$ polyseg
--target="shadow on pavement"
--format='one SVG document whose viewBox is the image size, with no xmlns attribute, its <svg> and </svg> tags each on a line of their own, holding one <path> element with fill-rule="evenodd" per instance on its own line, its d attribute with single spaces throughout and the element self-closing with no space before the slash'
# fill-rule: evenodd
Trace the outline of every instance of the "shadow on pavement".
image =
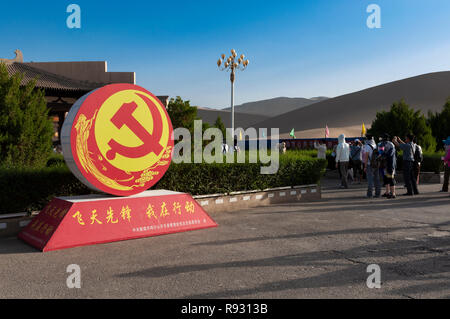
<svg viewBox="0 0 450 319">
<path fill-rule="evenodd" d="M 369 202 L 362 200 L 358 203 L 342 203 L 338 206 L 336 202 L 332 203 L 322 202 L 315 202 L 315 205 L 305 206 L 310 208 L 302 209 L 299 213 L 298 206 L 303 206 L 300 204 L 290 204 L 278 205 L 281 206 L 293 207 L 293 210 L 289 211 L 277 212 L 277 214 L 294 214 L 315 213 L 326 212 L 331 209 L 334 212 L 354 210 L 355 212 L 360 213 L 371 211 L 378 211 L 388 209 L 393 211 L 398 210 L 412 208 L 416 209 L 421 208 L 441 206 L 450 206 L 450 199 L 446 198 L 434 198 L 430 199 L 422 198 L 412 198 L 410 199 L 388 200 L 377 199 L 379 200 L 372 200 Z M 273 214 L 273 212 L 260 212 L 254 214 Z"/>
<path fill-rule="evenodd" d="M 382 280 L 385 284 L 392 285 L 397 281 L 433 280 L 433 283 L 426 283 L 420 286 L 411 286 L 404 288 L 390 290 L 389 294 L 409 297 L 407 293 L 419 293 L 422 287 L 427 287 L 427 292 L 449 289 L 450 269 L 449 247 L 450 243 L 450 237 L 436 238 L 431 237 L 420 241 L 402 240 L 385 243 L 357 247 L 340 251 L 335 250 L 311 252 L 258 259 L 208 264 L 194 264 L 178 266 L 155 267 L 140 271 L 117 275 L 122 278 L 136 277 L 153 278 L 164 277 L 184 273 L 189 273 L 228 268 L 241 268 L 264 267 L 272 267 L 274 272 L 280 271 L 277 267 L 295 266 L 302 267 L 334 267 L 338 266 L 345 267 L 344 269 L 304 278 L 276 281 L 262 284 L 256 287 L 225 290 L 204 294 L 185 296 L 187 298 L 225 298 L 240 297 L 257 293 L 282 291 L 295 289 L 337 287 L 352 285 L 359 285 L 364 288 L 367 277 L 366 266 L 375 262 L 380 265 L 382 272 Z M 404 261 L 384 262 L 392 257 L 413 257 Z M 352 230 L 348 233 L 356 232 L 361 230 Z"/>
<path fill-rule="evenodd" d="M 4 238 L 0 239 L 0 255 L 5 254 L 13 254 L 34 253 L 41 253 L 40 251 L 28 245 L 15 237 L 10 237 L 8 238 Z"/>
</svg>

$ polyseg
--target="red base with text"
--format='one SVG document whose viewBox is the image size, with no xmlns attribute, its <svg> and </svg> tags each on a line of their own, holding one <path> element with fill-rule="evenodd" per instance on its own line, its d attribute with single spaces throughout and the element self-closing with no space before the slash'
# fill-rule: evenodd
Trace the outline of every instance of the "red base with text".
<svg viewBox="0 0 450 319">
<path fill-rule="evenodd" d="M 55 198 L 21 231 L 18 237 L 43 252 L 74 247 L 155 236 L 179 232 L 196 230 L 218 226 L 189 194 L 164 191 L 148 191 L 136 196 L 130 197 L 113 197 L 105 195 L 94 195 L 77 197 Z"/>
</svg>

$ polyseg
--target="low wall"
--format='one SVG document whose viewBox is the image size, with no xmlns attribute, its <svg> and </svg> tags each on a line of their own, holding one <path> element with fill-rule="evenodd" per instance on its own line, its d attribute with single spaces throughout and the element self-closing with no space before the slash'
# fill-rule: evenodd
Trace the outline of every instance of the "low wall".
<svg viewBox="0 0 450 319">
<path fill-rule="evenodd" d="M 2 218 L 0 220 L 0 238 L 10 237 L 17 236 L 20 231 L 30 222 L 34 216 L 27 216 L 23 213 L 24 217 Z"/>
<path fill-rule="evenodd" d="M 203 208 L 207 213 L 215 213 L 237 211 L 255 207 L 266 206 L 273 204 L 320 200 L 321 198 L 321 187 L 315 184 L 313 185 L 309 185 L 293 187 L 289 187 L 270 189 L 262 191 L 246 192 L 239 192 L 227 194 L 223 194 L 199 196 L 193 196 L 196 200 Z"/>
</svg>

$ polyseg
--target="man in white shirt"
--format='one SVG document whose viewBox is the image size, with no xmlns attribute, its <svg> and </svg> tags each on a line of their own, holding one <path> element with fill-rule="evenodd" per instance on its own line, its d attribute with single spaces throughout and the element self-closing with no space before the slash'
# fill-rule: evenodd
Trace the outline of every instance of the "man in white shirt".
<svg viewBox="0 0 450 319">
<path fill-rule="evenodd" d="M 222 145 L 222 152 L 224 155 L 228 153 L 229 149 L 229 147 L 226 143 L 225 140 Z"/>
<path fill-rule="evenodd" d="M 338 140 L 339 144 L 337 145 L 336 152 L 336 167 L 340 170 L 342 182 L 341 188 L 348 188 L 348 168 L 350 156 L 350 148 L 348 143 L 346 143 L 344 134 L 341 134 L 338 138 Z"/>
</svg>

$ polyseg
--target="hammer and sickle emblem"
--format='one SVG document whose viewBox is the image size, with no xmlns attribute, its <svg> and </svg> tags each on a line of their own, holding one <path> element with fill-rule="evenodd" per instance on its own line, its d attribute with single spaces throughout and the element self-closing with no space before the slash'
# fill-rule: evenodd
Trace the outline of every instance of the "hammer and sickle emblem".
<svg viewBox="0 0 450 319">
<path fill-rule="evenodd" d="M 155 107 L 151 107 L 150 111 L 152 115 L 153 123 L 153 131 L 151 135 L 136 119 L 133 115 L 133 113 L 138 107 L 134 101 L 130 103 L 124 103 L 112 118 L 111 121 L 119 130 L 125 125 L 142 141 L 142 145 L 134 147 L 130 147 L 119 144 L 116 140 L 112 139 L 109 140 L 108 145 L 110 149 L 106 154 L 107 160 L 114 160 L 117 154 L 123 155 L 128 158 L 140 158 L 152 152 L 158 155 L 165 147 L 159 143 L 162 135 L 162 120 L 160 112 Z M 152 105 L 153 103 L 145 96 L 140 94 L 136 94 L 144 100 L 147 105 Z"/>
</svg>

